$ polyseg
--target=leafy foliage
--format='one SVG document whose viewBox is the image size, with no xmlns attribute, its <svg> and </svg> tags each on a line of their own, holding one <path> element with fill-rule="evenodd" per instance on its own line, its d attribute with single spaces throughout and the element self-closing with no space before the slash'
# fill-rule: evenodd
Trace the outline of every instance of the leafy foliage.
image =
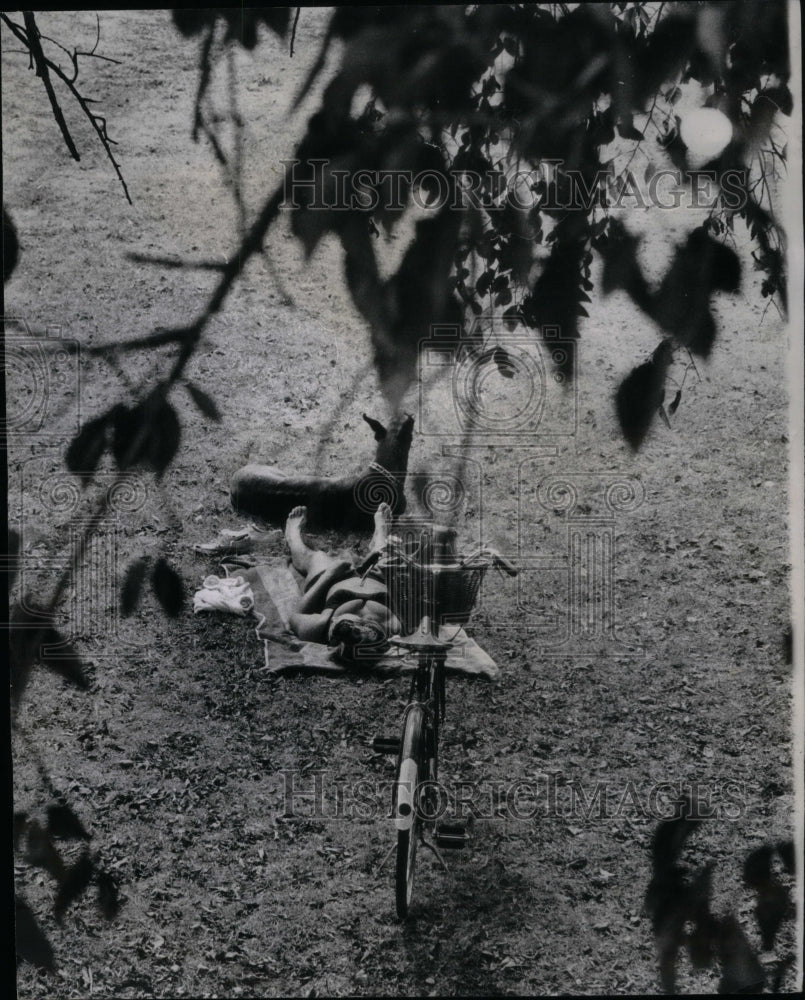
<svg viewBox="0 0 805 1000">
<path fill-rule="evenodd" d="M 65 802 L 60 800 L 50 804 L 47 809 L 47 822 L 44 826 L 24 813 L 16 813 L 14 817 L 14 834 L 15 850 L 19 849 L 24 839 L 24 859 L 30 865 L 41 868 L 51 876 L 56 886 L 53 908 L 55 917 L 60 920 L 69 907 L 79 899 L 94 881 L 98 891 L 98 906 L 104 916 L 111 921 L 120 909 L 116 879 L 98 865 L 98 860 L 84 847 L 74 862 L 66 862 L 55 843 L 55 839 L 89 841 L 90 837 L 80 820 Z M 18 959 L 48 969 L 55 968 L 55 955 L 33 912 L 21 895 L 16 893 L 16 946 Z"/>
<path fill-rule="evenodd" d="M 680 950 L 685 946 L 694 968 L 705 969 L 717 963 L 721 971 L 718 993 L 762 992 L 766 979 L 766 973 L 738 920 L 732 913 L 716 915 L 711 909 L 713 863 L 708 863 L 693 872 L 682 862 L 687 841 L 704 820 L 695 802 L 688 798 L 678 802 L 674 817 L 658 824 L 652 839 L 652 877 L 647 890 L 646 905 L 651 917 L 659 956 L 661 985 L 664 993 L 676 993 L 676 969 Z M 794 909 L 788 888 L 773 874 L 771 862 L 776 849 L 765 845 L 750 853 L 743 865 L 744 882 L 757 893 L 755 915 L 762 938 L 762 948 L 767 951 L 773 949 L 776 936 L 784 921 L 793 917 Z M 776 851 L 782 861 L 794 845 L 787 842 L 777 846 Z"/>
<path fill-rule="evenodd" d="M 767 182 L 785 158 L 776 123 L 791 112 L 786 5 L 780 0 L 732 3 L 555 5 L 340 7 L 333 11 L 321 51 L 296 100 L 298 105 L 324 71 L 333 41 L 340 42 L 337 62 L 296 146 L 291 229 L 309 257 L 328 233 L 342 243 L 345 283 L 371 334 L 373 358 L 383 390 L 396 407 L 415 378 L 420 344 L 438 322 L 465 328 L 480 317 L 490 329 L 493 362 L 504 378 L 513 371 L 500 330 L 524 326 L 538 339 L 553 328 L 569 343 L 583 336 L 596 254 L 602 260 L 602 291 L 627 294 L 662 333 L 657 349 L 629 373 L 615 392 L 615 407 L 625 440 L 635 449 L 643 444 L 658 411 L 667 422 L 679 409 L 684 383 L 663 409 L 673 356 L 708 358 L 718 341 L 711 299 L 740 289 L 739 259 L 728 245 L 740 219 L 754 240 L 754 266 L 763 274 L 762 295 L 786 305 L 785 238 L 774 216 Z M 167 372 L 133 387 L 129 398 L 87 421 L 67 447 L 65 463 L 88 486 L 107 452 L 120 472 L 143 467 L 161 479 L 177 454 L 183 431 L 170 396 L 180 381 L 204 418 L 220 420 L 216 402 L 184 375 L 207 324 L 220 309 L 249 259 L 261 251 L 283 203 L 285 183 L 249 218 L 241 195 L 238 150 L 227 151 L 206 103 L 211 75 L 236 46 L 273 61 L 292 24 L 290 7 L 175 10 L 172 21 L 182 37 L 198 43 L 199 82 L 191 134 L 206 136 L 237 204 L 242 239 L 218 271 L 217 284 L 195 321 L 128 341 L 90 346 L 86 353 L 115 359 L 125 351 L 169 352 Z M 669 978 L 688 918 L 700 931 L 688 940 L 695 963 L 721 962 L 724 988 L 754 984 L 757 970 L 737 923 L 710 915 L 708 871 L 688 880 L 677 859 L 691 826 L 666 827 L 655 843 L 652 907 L 657 932 L 668 944 L 664 976 Z M 648 185 L 659 164 L 672 164 L 692 191 L 702 170 L 710 172 L 716 195 L 709 218 L 678 247 L 662 280 L 653 288 L 638 264 L 638 240 L 613 214 L 626 198 L 640 195 L 630 167 L 636 156 Z M 11 612 L 11 692 L 17 704 L 38 661 L 81 689 L 89 686 L 80 659 L 55 626 L 55 610 L 69 582 L 70 570 L 60 580 L 49 602 L 36 605 L 27 597 Z M 57 882 L 57 913 L 65 911 L 96 878 L 99 905 L 108 917 L 118 910 L 115 883 L 84 854 L 73 864 L 65 864 L 53 838 L 86 837 L 71 811 L 49 813 L 47 825 L 20 819 L 28 863 L 44 868 Z M 78 87 L 79 58 L 98 55 L 66 51 L 67 70 L 54 59 L 31 11 L 19 21 L 2 14 L 3 24 L 27 50 L 70 155 L 80 157 L 52 83 L 65 87 L 93 129 L 129 197 L 104 121 Z M 701 86 L 705 106 L 726 116 L 733 139 L 706 163 L 684 144 L 677 107 L 685 87 Z M 758 919 L 765 940 L 772 940 L 783 900 L 773 874 L 767 877 L 763 855 L 748 863 L 747 884 L 758 892 Z M 411 242 L 394 273 L 382 278 L 375 246 L 380 230 L 393 234 L 413 210 L 418 208 Z M 163 556 L 154 562 L 149 583 L 164 612 L 178 616 L 185 605 L 184 583 Z M 16 901 L 20 956 L 48 967 L 54 955 L 23 900 Z M 124 614 L 136 609 L 151 563 L 139 558 L 128 568 L 120 597 Z M 20 254 L 16 231 L 4 209 L 4 281 L 9 279 Z M 565 351 L 554 363 L 565 382 L 575 371 L 574 357 Z M 667 912 L 674 893 L 686 902 L 683 916 Z"/>
<path fill-rule="evenodd" d="M 17 605 L 11 611 L 9 638 L 9 664 L 12 700 L 18 703 L 27 685 L 34 665 L 38 662 L 77 687 L 87 689 L 88 683 L 80 658 L 71 644 L 65 641 L 53 623 L 53 614 L 48 610 L 37 606 L 25 607 Z"/>
<path fill-rule="evenodd" d="M 595 252 L 604 259 L 603 290 L 623 289 L 677 347 L 708 358 L 718 334 L 709 304 L 714 293 L 739 289 L 738 259 L 727 245 L 738 217 L 744 221 L 755 243 L 754 264 L 764 275 L 762 295 L 786 303 L 783 235 L 773 215 L 768 181 L 785 158 L 776 123 L 792 111 L 785 3 L 743 0 L 734 4 L 656 5 L 617 2 L 606 5 L 495 5 L 338 8 L 333 12 L 321 50 L 296 101 L 308 96 L 335 39 L 341 43 L 339 59 L 297 145 L 291 176 L 292 230 L 310 255 L 327 232 L 337 234 L 343 246 L 346 284 L 371 333 L 373 356 L 383 389 L 395 407 L 416 376 L 419 344 L 437 322 L 464 326 L 471 317 L 484 317 L 494 339 L 496 317 L 509 329 L 522 323 L 538 337 L 550 328 L 572 343 L 583 331 Z M 209 316 L 216 312 L 248 257 L 261 249 L 286 189 L 269 197 L 249 230 L 239 177 L 239 146 L 229 153 L 205 100 L 217 64 L 237 44 L 258 56 L 262 25 L 275 40 L 288 37 L 292 8 L 274 7 L 263 10 L 174 10 L 172 21 L 182 36 L 199 40 L 199 82 L 192 135 L 204 132 L 236 198 L 244 235 L 201 319 L 186 330 L 160 332 L 127 346 L 127 350 L 179 342 L 183 350 L 167 382 L 85 426 L 68 451 L 68 467 L 92 473 L 102 455 L 105 428 L 119 469 L 143 465 L 162 475 L 179 446 L 180 427 L 167 395 L 182 371 Z M 689 235 L 654 293 L 639 269 L 635 241 L 611 212 L 627 197 L 642 197 L 630 164 L 645 161 L 644 181 L 670 161 L 693 193 L 706 172 L 716 193 L 708 221 Z M 683 91 L 698 87 L 704 108 L 724 116 L 733 137 L 705 163 L 687 146 L 677 104 Z M 411 210 L 412 198 L 424 212 L 397 272 L 381 280 L 374 243 L 380 226 L 390 233 Z M 42 52 L 33 14 L 22 25 L 8 24 L 42 67 L 55 71 Z M 657 387 L 644 368 L 615 398 L 636 400 L 643 387 L 653 403 Z M 187 388 L 203 415 L 217 420 L 215 403 L 189 383 Z M 557 374 L 568 381 L 575 369 L 573 356 L 561 354 Z M 641 430 L 628 439 L 635 448 L 646 438 Z M 228 115 L 240 134 L 234 104 Z"/>
<path fill-rule="evenodd" d="M 53 949 L 47 937 L 41 929 L 31 909 L 25 900 L 18 893 L 15 897 L 15 915 L 16 949 L 18 961 L 24 961 L 45 969 L 53 969 L 55 965 L 55 958 Z"/>
<path fill-rule="evenodd" d="M 264 10 L 236 9 L 209 9 L 205 10 L 179 9 L 173 11 L 173 23 L 186 38 L 201 34 L 213 27 L 219 17 L 227 23 L 226 41 L 238 41 L 243 47 L 249 50 L 254 49 L 258 41 L 258 28 L 263 23 L 282 38 L 286 35 L 289 23 L 291 8 L 279 6 Z"/>
<path fill-rule="evenodd" d="M 625 290 L 678 347 L 708 358 L 717 333 L 709 303 L 714 292 L 738 290 L 740 271 L 736 255 L 725 243 L 737 215 L 744 218 L 758 246 L 754 261 L 766 274 L 763 294 L 785 296 L 781 238 L 760 185 L 770 168 L 760 151 L 782 158 L 771 135 L 776 117 L 791 110 L 785 5 L 744 2 L 727 7 L 711 4 L 653 8 L 641 4 L 581 5 L 571 11 L 535 5 L 397 8 L 382 18 L 370 7 L 335 12 L 322 52 L 299 98 L 308 92 L 333 37 L 345 42 L 341 60 L 297 148 L 294 176 L 311 184 L 296 188 L 292 228 L 309 255 L 326 232 L 338 233 L 344 248 L 347 286 L 371 329 L 375 363 L 387 396 L 396 405 L 414 378 L 418 344 L 431 324 L 449 321 L 462 325 L 468 316 L 501 315 L 509 328 L 522 322 L 539 336 L 546 327 L 559 328 L 564 340 L 577 340 L 591 290 L 590 269 L 594 250 L 604 256 L 604 291 Z M 635 257 L 636 241 L 609 212 L 636 182 L 627 169 L 616 173 L 610 144 L 628 142 L 648 161 L 646 180 L 657 170 L 647 145 L 652 138 L 680 169 L 680 177 L 695 188 L 698 170 L 710 170 L 717 193 L 709 221 L 689 234 L 656 292 L 651 291 Z M 396 273 L 381 283 L 371 235 L 379 224 L 390 232 L 405 214 L 403 203 L 390 201 L 382 178 L 392 169 L 410 178 L 425 171 L 430 218 L 417 224 L 414 239 Z M 705 87 L 705 104 L 728 117 L 734 138 L 713 160 L 699 165 L 682 140 L 674 108 L 681 86 Z M 641 366 L 615 399 L 656 411 L 657 381 Z M 530 201 L 525 206 L 512 197 L 511 174 L 527 176 Z M 646 438 L 640 421 L 626 436 L 635 448 Z M 353 101 L 362 87 L 369 90 L 369 102 L 356 113 Z M 564 354 L 559 374 L 570 377 L 574 360 Z M 417 194 L 410 182 L 401 189 L 406 197 Z"/>
</svg>

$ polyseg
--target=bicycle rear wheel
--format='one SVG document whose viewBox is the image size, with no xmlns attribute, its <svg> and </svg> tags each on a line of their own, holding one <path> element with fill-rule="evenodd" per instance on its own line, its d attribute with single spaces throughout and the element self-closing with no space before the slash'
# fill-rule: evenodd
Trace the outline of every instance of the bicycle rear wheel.
<svg viewBox="0 0 805 1000">
<path fill-rule="evenodd" d="M 423 818 L 419 803 L 421 783 L 428 779 L 426 753 L 427 736 L 425 711 L 421 705 L 411 705 L 406 713 L 400 758 L 398 766 L 396 793 L 395 822 L 397 829 L 397 847 L 395 873 L 395 894 L 397 918 L 403 919 L 408 915 L 413 895 L 417 848 Z"/>
</svg>

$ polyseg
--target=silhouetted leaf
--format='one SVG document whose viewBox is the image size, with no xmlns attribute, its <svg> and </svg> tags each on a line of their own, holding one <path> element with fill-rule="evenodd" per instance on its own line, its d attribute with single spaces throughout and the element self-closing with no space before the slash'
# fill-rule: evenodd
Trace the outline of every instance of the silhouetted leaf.
<svg viewBox="0 0 805 1000">
<path fill-rule="evenodd" d="M 714 319 L 708 310 L 692 318 L 685 332 L 684 342 L 692 353 L 705 358 L 709 357 L 715 340 L 716 332 L 716 327 Z"/>
<path fill-rule="evenodd" d="M 639 242 L 638 238 L 630 234 L 617 219 L 610 219 L 609 238 L 600 251 L 604 262 L 601 280 L 602 291 L 607 295 L 618 289 L 624 289 L 638 306 L 647 311 L 650 307 L 651 298 L 649 288 L 637 261 L 636 253 Z"/>
<path fill-rule="evenodd" d="M 163 558 L 159 558 L 152 572 L 152 586 L 155 594 L 164 611 L 171 617 L 177 617 L 183 610 L 185 598 L 184 583 L 174 569 Z"/>
<path fill-rule="evenodd" d="M 191 396 L 196 405 L 203 414 L 214 421 L 220 422 L 221 416 L 215 401 L 205 392 L 199 387 L 191 382 L 186 382 L 185 387 Z"/>
<path fill-rule="evenodd" d="M 481 297 L 487 296 L 492 284 L 493 272 L 487 268 L 481 275 L 477 281 L 475 287 L 476 294 Z"/>
<path fill-rule="evenodd" d="M 786 918 L 792 911 L 792 906 L 789 891 L 774 875 L 767 883 L 758 890 L 758 896 L 755 910 L 755 914 L 761 936 L 761 946 L 763 950 L 770 950 L 774 948 L 776 936 Z"/>
<path fill-rule="evenodd" d="M 740 286 L 741 269 L 739 259 L 734 250 L 711 238 L 702 229 L 703 237 L 708 241 L 700 248 L 700 259 L 702 264 L 707 270 L 711 278 L 713 289 L 729 292 L 736 292 Z"/>
<path fill-rule="evenodd" d="M 761 992 L 765 979 L 765 975 L 752 947 L 736 918 L 729 914 L 721 920 L 718 951 L 718 956 L 722 973 L 718 988 L 719 993 Z"/>
<path fill-rule="evenodd" d="M 119 469 L 126 470 L 137 464 L 144 452 L 146 444 L 145 431 L 146 416 L 141 407 L 130 408 L 123 404 L 116 404 L 111 410 L 109 415 L 112 426 L 112 454 Z"/>
<path fill-rule="evenodd" d="M 672 429 L 670 421 L 663 405 L 661 403 L 658 408 L 658 412 L 660 415 L 667 428 L 670 430 Z"/>
<path fill-rule="evenodd" d="M 492 358 L 501 375 L 506 378 L 513 378 L 516 373 L 516 367 L 513 363 L 509 355 L 503 347 L 497 346 L 493 353 Z"/>
<path fill-rule="evenodd" d="M 678 249 L 649 310 L 653 318 L 680 344 L 699 356 L 708 357 L 715 339 L 716 329 L 710 306 L 711 295 L 715 290 L 736 291 L 740 284 L 740 263 L 734 251 L 713 239 L 703 226 L 699 226 L 690 233 L 684 246 Z"/>
<path fill-rule="evenodd" d="M 674 396 L 672 401 L 669 405 L 669 411 L 672 416 L 675 413 L 680 403 L 682 394 L 681 390 L 677 390 Z"/>
<path fill-rule="evenodd" d="M 84 690 L 88 689 L 89 685 L 80 657 L 72 645 L 64 640 L 58 630 L 52 629 L 44 636 L 42 654 L 40 658 L 41 664 L 67 681 Z"/>
<path fill-rule="evenodd" d="M 26 902 L 18 894 L 15 899 L 15 914 L 16 950 L 18 961 L 25 961 L 38 967 L 53 970 L 55 963 L 53 949 Z"/>
<path fill-rule="evenodd" d="M 12 697 L 15 703 L 19 702 L 29 680 L 32 667 L 38 662 L 62 674 L 69 680 L 81 687 L 87 687 L 79 659 L 70 645 L 62 645 L 62 638 L 52 624 L 52 616 L 48 611 L 30 603 L 25 607 L 16 604 L 11 610 L 9 636 L 10 677 Z M 51 646 L 63 646 L 58 651 L 46 649 Z"/>
<path fill-rule="evenodd" d="M 633 449 L 639 448 L 648 432 L 655 412 L 658 412 L 664 393 L 664 381 L 669 359 L 667 346 L 659 353 L 655 352 L 652 359 L 635 368 L 623 381 L 617 390 L 615 398 L 616 411 L 622 433 Z M 659 346 L 667 345 L 666 340 Z"/>
<path fill-rule="evenodd" d="M 121 592 L 121 611 L 124 616 L 130 615 L 136 608 L 139 602 L 149 561 L 147 557 L 141 557 L 132 561 L 127 568 Z"/>
<path fill-rule="evenodd" d="M 60 884 L 64 874 L 64 865 L 60 855 L 53 842 L 51 835 L 37 822 L 33 821 L 28 825 L 25 858 L 27 863 L 45 870 Z"/>
<path fill-rule="evenodd" d="M 636 128 L 630 116 L 624 116 L 622 119 L 616 122 L 617 131 L 621 138 L 632 140 L 642 141 L 645 135 Z"/>
<path fill-rule="evenodd" d="M 91 473 L 95 471 L 106 447 L 107 441 L 107 430 L 109 422 L 109 415 L 105 414 L 85 423 L 68 447 L 65 458 L 66 465 L 72 473 Z M 88 480 L 84 480 L 82 485 L 87 485 Z"/>
<path fill-rule="evenodd" d="M 776 936 L 790 908 L 790 897 L 787 889 L 778 879 L 772 868 L 773 848 L 769 845 L 763 845 L 750 853 L 744 861 L 743 876 L 745 883 L 756 891 L 757 896 L 755 914 L 761 935 L 762 946 L 765 951 L 773 948 Z"/>
<path fill-rule="evenodd" d="M 756 95 L 751 108 L 748 120 L 745 124 L 747 137 L 754 143 L 756 147 L 762 145 L 768 137 L 775 115 L 779 112 L 789 116 L 793 107 L 793 102 L 791 93 L 787 86 L 768 88 L 762 90 Z"/>
<path fill-rule="evenodd" d="M 375 361 L 384 394 L 393 407 L 398 406 L 404 392 L 416 377 L 420 346 L 428 337 L 434 322 L 461 326 L 462 310 L 452 295 L 453 284 L 451 273 L 463 212 L 456 211 L 449 202 L 436 216 L 417 221 L 414 238 L 408 247 L 395 274 L 390 277 L 384 286 L 384 300 L 387 306 L 379 321 L 372 322 L 372 340 L 375 353 Z"/>
<path fill-rule="evenodd" d="M 94 865 L 88 852 L 84 852 L 74 864 L 65 872 L 55 899 L 54 909 L 55 917 L 59 920 L 68 907 L 85 891 L 92 879 L 94 872 Z"/>
<path fill-rule="evenodd" d="M 159 477 L 172 461 L 179 447 L 181 432 L 180 424 L 174 409 L 161 390 L 157 389 L 133 408 L 118 403 L 110 412 L 113 430 L 112 451 L 119 469 L 125 470 L 141 464 L 152 468 Z"/>
<path fill-rule="evenodd" d="M 782 841 L 777 844 L 777 851 L 781 859 L 784 868 L 787 873 L 793 875 L 795 870 L 795 855 L 793 841 Z"/>
<path fill-rule="evenodd" d="M 98 871 L 96 880 L 97 886 L 97 903 L 102 914 L 107 920 L 112 920 L 118 914 L 120 906 L 117 882 L 108 872 Z"/>
<path fill-rule="evenodd" d="M 2 246 L 3 268 L 3 284 L 7 283 L 17 265 L 19 256 L 19 246 L 16 228 L 4 205 L 3 207 L 2 218 Z"/>
<path fill-rule="evenodd" d="M 259 12 L 258 16 L 271 30 L 282 38 L 286 36 L 288 29 L 290 18 L 291 8 L 286 6 L 271 6 Z"/>
<path fill-rule="evenodd" d="M 566 242 L 560 239 L 554 242 L 550 255 L 531 292 L 525 296 L 521 304 L 520 312 L 529 326 L 542 330 L 558 329 L 560 337 L 564 342 L 562 351 L 551 351 L 555 369 L 567 380 L 573 377 L 575 369 L 575 355 L 573 341 L 579 338 L 578 317 L 586 314 L 581 305 L 585 247 L 580 240 L 569 238 Z M 567 224 L 573 232 L 579 221 L 575 219 Z M 560 228 L 558 224 L 554 233 Z M 552 347 L 549 340 L 545 342 Z"/>
<path fill-rule="evenodd" d="M 48 820 L 47 825 L 48 832 L 54 837 L 64 839 L 80 839 L 89 840 L 90 836 L 87 832 L 79 819 L 68 805 L 60 803 L 51 805 L 47 809 Z"/>
<path fill-rule="evenodd" d="M 665 83 L 677 77 L 684 68 L 694 48 L 696 40 L 696 21 L 687 11 L 675 13 L 659 22 L 654 30 L 648 37 L 646 46 L 639 51 L 635 67 L 634 84 L 636 106 L 642 105 Z"/>
<path fill-rule="evenodd" d="M 216 10 L 200 10 L 192 9 L 176 9 L 172 11 L 172 20 L 177 29 L 187 38 L 200 33 L 214 21 L 216 14 Z"/>
<path fill-rule="evenodd" d="M 21 839 L 26 832 L 28 827 L 28 820 L 27 813 L 23 811 L 16 811 L 13 817 L 13 842 L 15 851 L 19 850 Z"/>
<path fill-rule="evenodd" d="M 758 889 L 771 877 L 772 846 L 764 845 L 752 851 L 746 858 L 743 867 L 743 879 L 748 886 Z"/>
<path fill-rule="evenodd" d="M 688 951 L 693 965 L 697 968 L 705 968 L 710 966 L 714 960 L 717 951 L 720 929 L 720 921 L 710 912 L 710 904 L 714 863 L 709 863 L 697 872 L 683 893 L 683 898 L 687 919 L 693 925 L 687 941 Z"/>
<path fill-rule="evenodd" d="M 147 453 L 148 462 L 154 469 L 159 477 L 171 463 L 179 447 L 181 434 L 181 427 L 175 410 L 162 393 L 155 393 L 146 403 L 148 413 L 149 431 Z"/>
</svg>

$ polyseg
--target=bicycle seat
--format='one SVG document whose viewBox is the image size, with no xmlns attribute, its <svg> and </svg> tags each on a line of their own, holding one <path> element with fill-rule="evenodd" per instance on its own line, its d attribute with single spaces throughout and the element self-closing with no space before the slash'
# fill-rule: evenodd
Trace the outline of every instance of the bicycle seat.
<svg viewBox="0 0 805 1000">
<path fill-rule="evenodd" d="M 395 636 L 388 639 L 389 644 L 418 653 L 437 653 L 446 652 L 452 647 L 452 643 L 437 638 L 429 634 L 418 631 L 410 636 Z"/>
</svg>

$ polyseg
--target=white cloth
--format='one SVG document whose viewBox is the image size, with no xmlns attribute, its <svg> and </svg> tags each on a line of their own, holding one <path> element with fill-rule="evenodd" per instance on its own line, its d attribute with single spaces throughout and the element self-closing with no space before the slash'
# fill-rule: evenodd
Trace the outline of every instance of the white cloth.
<svg viewBox="0 0 805 1000">
<path fill-rule="evenodd" d="M 221 611 L 242 616 L 249 614 L 254 609 L 254 596 L 250 585 L 240 576 L 222 578 L 215 575 L 209 575 L 203 580 L 202 588 L 194 594 L 193 607 L 194 613 L 205 611 Z"/>
</svg>

